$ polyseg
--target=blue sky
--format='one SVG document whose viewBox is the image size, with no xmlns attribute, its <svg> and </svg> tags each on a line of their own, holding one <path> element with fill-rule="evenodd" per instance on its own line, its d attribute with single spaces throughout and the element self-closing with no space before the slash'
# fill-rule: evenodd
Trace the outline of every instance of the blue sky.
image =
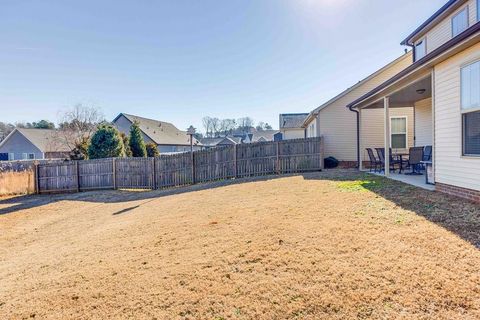
<svg viewBox="0 0 480 320">
<path fill-rule="evenodd" d="M 140 0 L 84 0 L 80 1 L 26 0 L 2 0 L 0 15 L 0 122 L 35 121 L 44 118 L 57 121 L 58 111 L 79 103 L 98 106 L 111 121 L 120 111 L 171 122 L 183 130 L 191 124 L 201 129 L 201 118 L 206 115 L 224 118 L 235 118 L 246 116 L 278 126 L 278 114 L 288 112 L 308 112 L 402 54 L 404 49 L 399 42 L 442 5 L 447 0 L 405 0 L 401 1 L 365 0 L 175 0 L 168 1 Z"/>
</svg>

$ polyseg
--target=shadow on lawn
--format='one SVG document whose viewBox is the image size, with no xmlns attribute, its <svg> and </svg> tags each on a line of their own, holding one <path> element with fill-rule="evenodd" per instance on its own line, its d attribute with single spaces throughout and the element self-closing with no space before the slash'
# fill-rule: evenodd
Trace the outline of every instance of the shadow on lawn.
<svg viewBox="0 0 480 320">
<path fill-rule="evenodd" d="M 285 178 L 289 176 L 301 176 L 307 180 L 325 180 L 337 182 L 340 190 L 352 192 L 359 192 L 370 191 L 404 209 L 413 212 L 442 227 L 454 233 L 480 249 L 480 206 L 467 201 L 446 195 L 425 190 L 396 181 L 366 173 L 362 173 L 355 170 L 340 170 L 340 169 L 294 175 L 268 176 L 213 182 L 172 189 L 140 191 L 122 190 L 94 191 L 78 193 L 55 195 L 45 195 L 23 196 L 0 200 L 0 216 L 6 214 L 20 210 L 37 207 L 60 201 L 81 201 L 103 203 L 116 203 L 150 199 L 153 200 L 162 197 L 246 183 Z M 136 206 L 131 206 L 113 214 L 118 215 L 132 211 Z"/>
<path fill-rule="evenodd" d="M 444 194 L 423 189 L 397 181 L 374 175 L 353 170 L 331 170 L 316 176 L 307 174 L 302 176 L 306 179 L 312 179 L 331 180 L 337 182 L 340 190 L 355 192 L 370 191 L 391 202 L 402 209 L 410 211 L 446 229 L 474 245 L 475 247 L 480 249 L 480 206 L 469 201 Z M 343 171 L 343 175 L 338 173 Z"/>
</svg>

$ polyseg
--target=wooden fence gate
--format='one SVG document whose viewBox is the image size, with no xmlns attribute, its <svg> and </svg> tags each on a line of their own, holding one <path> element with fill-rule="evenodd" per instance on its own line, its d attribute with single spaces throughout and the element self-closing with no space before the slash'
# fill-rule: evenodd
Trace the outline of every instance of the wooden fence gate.
<svg viewBox="0 0 480 320">
<path fill-rule="evenodd" d="M 318 171 L 323 169 L 323 138 L 300 139 L 275 142 L 262 142 L 221 147 L 187 153 L 164 155 L 154 158 L 114 158 L 41 164 L 36 165 L 36 189 L 38 193 L 63 192 L 69 192 L 106 189 L 161 189 L 227 179 L 262 175 Z"/>
</svg>

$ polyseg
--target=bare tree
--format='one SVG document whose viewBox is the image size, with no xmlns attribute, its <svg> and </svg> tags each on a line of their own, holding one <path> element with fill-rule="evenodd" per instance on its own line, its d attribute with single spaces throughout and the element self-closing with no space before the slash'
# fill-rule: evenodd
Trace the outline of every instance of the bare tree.
<svg viewBox="0 0 480 320">
<path fill-rule="evenodd" d="M 226 136 L 230 134 L 232 134 L 233 130 L 236 128 L 236 123 L 235 119 L 222 119 L 220 125 L 220 133 Z"/>
<path fill-rule="evenodd" d="M 221 126 L 221 122 L 220 119 L 215 117 L 216 118 L 211 118 L 211 123 L 213 135 L 214 137 L 218 137 L 220 130 Z"/>
<path fill-rule="evenodd" d="M 250 130 L 254 125 L 254 121 L 252 118 L 248 117 L 238 118 L 238 129 L 245 133 L 249 132 Z"/>
<path fill-rule="evenodd" d="M 206 116 L 202 118 L 202 123 L 205 130 L 205 133 L 206 137 L 211 137 L 212 127 L 212 118 L 208 116 Z"/>
<path fill-rule="evenodd" d="M 68 148 L 72 150 L 83 150 L 86 142 L 93 134 L 96 130 L 99 124 L 105 121 L 103 114 L 99 108 L 91 106 L 84 106 L 81 104 L 77 104 L 73 108 L 59 112 L 59 119 L 60 117 L 58 135 L 62 142 L 67 145 Z"/>
<path fill-rule="evenodd" d="M 6 123 L 0 122 L 0 142 L 4 139 L 15 129 L 15 125 L 14 125 L 10 123 Z"/>
</svg>

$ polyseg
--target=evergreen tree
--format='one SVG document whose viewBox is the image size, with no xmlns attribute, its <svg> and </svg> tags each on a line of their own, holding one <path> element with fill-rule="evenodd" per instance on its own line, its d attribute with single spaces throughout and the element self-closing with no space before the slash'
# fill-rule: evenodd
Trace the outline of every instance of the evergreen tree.
<svg viewBox="0 0 480 320">
<path fill-rule="evenodd" d="M 139 123 L 135 120 L 130 129 L 129 144 L 131 151 L 133 157 L 146 157 L 147 155 L 145 143 L 143 139 L 142 133 L 139 127 Z"/>
<path fill-rule="evenodd" d="M 88 147 L 88 153 L 89 159 L 94 159 L 114 157 L 123 157 L 125 153 L 123 142 L 119 132 L 116 128 L 109 124 L 103 124 L 98 127 L 98 129 L 93 135 L 91 139 L 90 145 Z"/>
<path fill-rule="evenodd" d="M 125 156 L 128 157 L 132 157 L 132 152 L 130 148 L 129 141 L 129 137 L 123 132 L 121 132 L 120 135 L 121 135 L 125 150 Z"/>
<path fill-rule="evenodd" d="M 147 143 L 146 146 L 147 156 L 150 157 L 158 157 L 160 154 L 158 150 L 157 145 L 154 143 Z"/>
</svg>

